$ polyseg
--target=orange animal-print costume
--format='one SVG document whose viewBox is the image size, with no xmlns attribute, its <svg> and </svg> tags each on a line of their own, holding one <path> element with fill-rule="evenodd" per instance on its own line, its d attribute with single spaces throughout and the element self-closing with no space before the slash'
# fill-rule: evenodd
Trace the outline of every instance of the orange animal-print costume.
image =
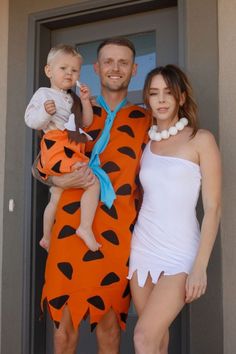
<svg viewBox="0 0 236 354">
<path fill-rule="evenodd" d="M 127 278 L 131 236 L 134 221 L 136 217 L 136 206 L 137 178 L 142 150 L 147 139 L 147 133 L 150 123 L 150 118 L 145 110 L 137 106 L 132 106 L 121 109 L 118 113 L 111 129 L 110 140 L 105 150 L 100 156 L 102 168 L 108 173 L 117 196 L 111 209 L 100 203 L 97 210 L 93 225 L 93 229 L 97 240 L 102 246 L 97 252 L 90 251 L 81 239 L 74 234 L 80 215 L 80 199 L 83 191 L 78 189 L 64 191 L 60 200 L 52 233 L 51 243 L 46 266 L 45 277 L 45 283 L 42 296 L 42 303 L 46 300 L 50 314 L 56 325 L 60 322 L 63 309 L 66 304 L 71 314 L 74 327 L 76 328 L 85 315 L 89 312 L 91 329 L 95 328 L 102 316 L 111 308 L 115 311 L 121 328 L 125 329 L 130 300 L 129 284 Z M 86 144 L 89 153 L 94 143 L 100 135 L 107 113 L 99 107 L 94 107 L 94 122 L 87 131 L 95 140 Z"/>
<path fill-rule="evenodd" d="M 58 130 L 47 131 L 43 137 L 40 144 L 41 152 L 40 160 L 37 165 L 37 168 L 42 178 L 46 180 L 49 175 L 59 175 L 62 173 L 72 172 L 71 171 L 72 166 L 77 162 L 88 162 L 89 159 L 84 155 L 85 149 L 85 144 L 81 143 L 77 144 L 68 140 L 68 135 L 66 130 L 62 131 Z"/>
</svg>

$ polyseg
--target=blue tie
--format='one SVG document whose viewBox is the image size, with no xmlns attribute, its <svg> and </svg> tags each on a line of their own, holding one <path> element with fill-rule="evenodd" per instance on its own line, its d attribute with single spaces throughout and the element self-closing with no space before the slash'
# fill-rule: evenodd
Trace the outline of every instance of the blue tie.
<svg viewBox="0 0 236 354">
<path fill-rule="evenodd" d="M 114 111 L 111 111 L 109 107 L 101 95 L 97 97 L 97 102 L 107 113 L 107 115 L 105 123 L 104 128 L 100 137 L 94 145 L 90 159 L 89 165 L 93 172 L 99 180 L 100 184 L 100 198 L 103 203 L 110 209 L 116 196 L 112 185 L 110 179 L 103 169 L 100 166 L 100 161 L 99 156 L 105 149 L 109 141 L 110 137 L 110 130 L 112 126 L 114 120 L 117 113 L 122 107 L 126 105 L 127 99 L 122 100 L 117 106 Z"/>
</svg>

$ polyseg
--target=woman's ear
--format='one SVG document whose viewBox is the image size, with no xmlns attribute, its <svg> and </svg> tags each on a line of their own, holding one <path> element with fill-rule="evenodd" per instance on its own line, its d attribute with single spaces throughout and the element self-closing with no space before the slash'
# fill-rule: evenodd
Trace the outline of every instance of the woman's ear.
<svg viewBox="0 0 236 354">
<path fill-rule="evenodd" d="M 45 73 L 48 78 L 50 79 L 51 77 L 51 70 L 50 65 L 47 64 L 44 68 Z"/>
<path fill-rule="evenodd" d="M 179 100 L 179 105 L 182 107 L 184 104 L 186 100 L 186 94 L 184 91 L 182 94 L 181 92 L 180 102 Z"/>
</svg>

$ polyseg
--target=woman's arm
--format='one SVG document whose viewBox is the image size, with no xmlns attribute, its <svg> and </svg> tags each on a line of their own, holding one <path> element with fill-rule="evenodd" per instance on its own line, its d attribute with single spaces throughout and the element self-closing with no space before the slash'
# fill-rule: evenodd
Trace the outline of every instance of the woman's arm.
<svg viewBox="0 0 236 354">
<path fill-rule="evenodd" d="M 220 220 L 221 208 L 221 166 L 219 150 L 212 134 L 207 131 L 200 131 L 197 138 L 196 136 L 200 162 L 200 166 L 202 178 L 202 195 L 204 214 L 201 229 L 200 242 L 198 252 L 191 272 L 187 279 L 186 286 L 186 302 L 190 302 L 198 298 L 205 293 L 207 284 L 207 277 L 206 272 L 209 260 L 216 237 Z"/>
</svg>

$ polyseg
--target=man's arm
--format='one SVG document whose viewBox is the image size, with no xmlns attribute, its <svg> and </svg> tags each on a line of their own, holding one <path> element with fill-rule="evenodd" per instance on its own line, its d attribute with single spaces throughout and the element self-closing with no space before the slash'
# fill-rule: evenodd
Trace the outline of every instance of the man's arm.
<svg viewBox="0 0 236 354">
<path fill-rule="evenodd" d="M 37 164 L 40 157 L 40 153 L 39 153 L 34 162 L 32 168 L 32 173 L 33 175 L 37 180 L 50 187 L 55 186 L 59 187 L 63 189 L 78 188 L 86 189 L 90 186 L 95 183 L 95 177 L 93 173 L 90 168 L 86 165 L 80 167 L 72 172 L 60 175 L 61 176 L 49 176 L 46 181 L 41 177 L 37 168 Z"/>
</svg>

